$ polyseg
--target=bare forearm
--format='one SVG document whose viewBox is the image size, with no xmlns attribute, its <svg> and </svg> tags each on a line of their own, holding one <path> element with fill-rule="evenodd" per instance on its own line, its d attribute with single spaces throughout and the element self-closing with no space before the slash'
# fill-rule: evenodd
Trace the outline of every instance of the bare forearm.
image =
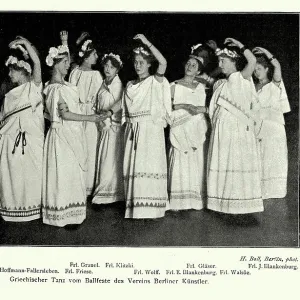
<svg viewBox="0 0 300 300">
<path fill-rule="evenodd" d="M 81 121 L 95 122 L 93 116 L 85 115 L 78 114 L 67 111 L 66 112 L 62 112 L 61 115 L 62 119 L 72 121 L 76 121 L 83 122 Z"/>
<path fill-rule="evenodd" d="M 277 82 L 277 83 L 281 81 L 282 77 L 281 66 L 277 59 L 273 59 L 271 62 L 271 63 L 274 67 L 273 81 Z"/>
<path fill-rule="evenodd" d="M 29 56 L 33 63 L 33 79 L 36 84 L 40 84 L 42 82 L 41 73 L 41 65 L 40 60 L 36 52 L 29 42 L 25 42 L 24 45 L 25 46 Z"/>
<path fill-rule="evenodd" d="M 159 50 L 152 44 L 151 45 L 150 43 L 149 48 L 153 55 L 157 60 L 160 66 L 162 66 L 166 68 L 167 64 L 167 61 L 166 60 Z"/>
<path fill-rule="evenodd" d="M 242 74 L 244 78 L 250 78 L 252 75 L 254 71 L 256 64 L 256 58 L 253 54 L 249 49 L 246 49 L 243 53 L 247 61 L 247 65 L 245 67 L 242 71 Z"/>
</svg>

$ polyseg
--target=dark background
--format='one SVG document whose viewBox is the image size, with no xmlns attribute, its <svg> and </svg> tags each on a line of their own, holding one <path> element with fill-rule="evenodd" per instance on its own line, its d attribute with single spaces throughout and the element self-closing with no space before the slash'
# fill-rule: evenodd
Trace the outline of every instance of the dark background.
<svg viewBox="0 0 300 300">
<path fill-rule="evenodd" d="M 138 33 L 143 33 L 164 55 L 168 61 L 168 66 L 166 77 L 171 81 L 177 79 L 183 75 L 183 63 L 190 51 L 191 46 L 213 38 L 220 46 L 226 37 L 232 37 L 239 40 L 250 48 L 257 46 L 265 47 L 275 55 L 282 65 L 283 76 L 293 111 L 298 111 L 299 55 L 299 16 L 295 14 L 239 14 L 155 13 L 76 13 L 72 12 L 68 13 L 9 13 L 1 12 L 0 17 L 0 61 L 4 64 L 8 51 L 8 43 L 17 35 L 22 35 L 29 39 L 36 46 L 40 53 L 42 62 L 44 63 L 49 47 L 60 45 L 59 32 L 64 29 L 69 32 L 69 43 L 74 45 L 75 41 L 82 31 L 88 31 L 97 45 L 100 56 L 109 52 L 120 54 L 125 65 L 119 76 L 125 83 L 134 77 L 134 73 L 131 61 L 132 48 L 134 45 L 133 36 Z M 46 65 L 43 69 L 44 80 L 49 79 Z M 0 75 L 3 79 L 6 71 L 4 67 L 0 68 Z"/>
<path fill-rule="evenodd" d="M 41 220 L 26 223 L 0 222 L 0 244 L 7 245 L 82 245 L 181 246 L 236 246 L 291 247 L 298 246 L 299 209 L 298 204 L 298 160 L 299 120 L 298 116 L 299 104 L 299 16 L 295 14 L 246 14 L 146 13 L 23 13 L 14 13 L 0 12 L 0 82 L 6 77 L 7 71 L 4 63 L 8 53 L 8 43 L 17 35 L 22 35 L 30 40 L 37 48 L 43 63 L 50 47 L 59 45 L 59 31 L 69 30 L 69 44 L 73 44 L 82 31 L 89 31 L 101 57 L 106 53 L 113 52 L 120 55 L 125 65 L 119 74 L 124 84 L 135 76 L 131 61 L 132 48 L 135 44 L 132 39 L 135 34 L 142 33 L 161 51 L 168 61 L 166 76 L 170 82 L 183 76 L 183 63 L 190 52 L 192 45 L 214 39 L 221 45 L 226 37 L 236 38 L 250 48 L 260 46 L 268 49 L 277 57 L 281 64 L 283 77 L 292 111 L 285 115 L 289 158 L 288 191 L 286 198 L 264 200 L 265 212 L 246 216 L 242 222 L 238 223 L 230 216 L 226 216 L 210 211 L 187 211 L 176 213 L 168 213 L 165 218 L 154 220 L 125 220 L 123 203 L 94 207 L 88 202 L 87 219 L 77 230 L 71 231 L 44 225 Z M 43 64 L 43 81 L 47 80 L 49 75 L 47 67 Z"/>
</svg>

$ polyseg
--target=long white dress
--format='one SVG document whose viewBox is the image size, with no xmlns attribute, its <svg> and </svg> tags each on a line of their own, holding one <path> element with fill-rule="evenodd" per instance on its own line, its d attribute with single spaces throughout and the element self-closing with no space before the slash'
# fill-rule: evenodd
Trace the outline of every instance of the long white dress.
<svg viewBox="0 0 300 300">
<path fill-rule="evenodd" d="M 171 111 L 171 106 L 170 87 L 168 81 L 164 78 L 163 83 L 159 83 L 154 76 L 149 76 L 148 78 L 139 83 L 129 82 L 125 90 L 123 100 L 123 112 L 126 123 L 125 134 L 124 175 L 126 209 L 125 218 L 158 218 L 164 216 L 168 204 L 167 181 L 167 163 L 165 145 L 164 128 L 166 125 L 166 120 Z"/>
<path fill-rule="evenodd" d="M 78 87 L 79 91 L 80 101 L 82 108 L 82 113 L 86 115 L 91 115 L 95 113 L 93 109 L 97 98 L 97 94 L 102 84 L 103 80 L 101 75 L 99 71 L 94 70 L 88 71 L 82 71 L 77 67 L 72 70 L 69 78 L 69 82 Z M 92 195 L 95 185 L 96 156 L 97 146 L 98 132 L 96 124 L 92 122 L 84 122 L 83 124 L 85 136 L 86 136 L 88 153 L 88 170 L 86 173 L 87 195 Z"/>
<path fill-rule="evenodd" d="M 213 210 L 225 213 L 238 214 L 260 212 L 264 210 L 261 189 L 260 164 L 255 135 L 254 130 L 254 120 L 252 107 L 255 103 L 256 93 L 253 82 L 248 80 L 245 80 L 240 72 L 236 72 L 230 75 L 228 79 L 221 82 L 214 92 L 210 106 L 210 115 L 212 122 L 212 131 L 209 148 L 208 159 L 208 182 L 207 189 L 208 195 L 207 204 L 207 208 Z"/>
<path fill-rule="evenodd" d="M 4 220 L 18 222 L 34 220 L 41 217 L 41 197 L 42 175 L 42 167 L 44 136 L 43 101 L 42 92 L 42 84 L 36 86 L 34 82 L 28 82 L 13 89 L 5 95 L 4 105 L 0 117 L 1 122 L 0 129 L 0 214 Z"/>
<path fill-rule="evenodd" d="M 200 114 L 193 116 L 189 114 L 186 110 L 180 109 L 172 112 L 172 121 L 170 131 L 170 138 L 171 146 L 169 154 L 169 182 L 168 186 L 170 203 L 170 209 L 174 210 L 195 209 L 199 210 L 203 208 L 203 200 L 205 191 L 204 180 L 204 144 L 206 139 L 207 123 L 204 114 Z M 197 106 L 205 106 L 206 94 L 204 85 L 200 83 L 195 89 L 188 88 L 175 82 L 170 85 L 175 86 L 174 99 L 173 104 L 191 104 Z"/>
<path fill-rule="evenodd" d="M 287 191 L 288 154 L 284 117 L 283 114 L 291 111 L 283 81 L 278 87 L 275 83 L 271 82 L 258 91 L 259 107 L 258 115 L 262 122 L 257 125 L 258 139 L 258 145 L 261 157 L 262 185 L 262 194 L 264 199 L 273 198 L 285 198 Z"/>
<path fill-rule="evenodd" d="M 103 82 L 98 95 L 96 112 L 111 110 L 115 111 L 112 116 L 104 121 L 105 127 L 101 129 L 99 140 L 99 147 L 97 153 L 96 184 L 94 195 L 92 203 L 97 204 L 102 204 L 111 203 L 119 201 L 124 201 L 123 165 L 124 151 L 124 147 L 123 143 L 124 139 L 124 131 L 121 125 L 121 119 L 122 115 L 121 106 L 121 99 L 123 92 L 123 86 L 121 81 L 117 74 L 109 85 Z"/>
<path fill-rule="evenodd" d="M 87 158 L 86 141 L 82 122 L 71 121 L 63 120 L 58 113 L 58 103 L 64 101 L 71 112 L 81 114 L 79 99 L 79 95 L 77 87 L 66 82 L 64 84 L 54 83 L 47 86 L 44 90 L 46 97 L 46 109 L 49 114 L 49 118 L 51 122 L 51 126 L 47 134 L 44 148 L 42 201 L 43 205 L 43 222 L 47 224 L 62 227 L 69 224 L 80 224 L 86 219 L 86 187 L 85 178 L 87 167 Z"/>
</svg>

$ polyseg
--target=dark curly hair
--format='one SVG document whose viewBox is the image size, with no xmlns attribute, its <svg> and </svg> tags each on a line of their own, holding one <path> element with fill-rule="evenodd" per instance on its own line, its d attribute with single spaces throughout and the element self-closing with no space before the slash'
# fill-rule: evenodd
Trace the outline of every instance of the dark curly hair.
<svg viewBox="0 0 300 300">
<path fill-rule="evenodd" d="M 268 68 L 267 76 L 270 82 L 272 80 L 274 72 L 274 67 L 270 62 L 266 55 L 264 54 L 258 54 L 256 55 L 255 55 L 257 60 L 257 64 L 259 64 L 263 66 L 264 68 Z"/>
</svg>

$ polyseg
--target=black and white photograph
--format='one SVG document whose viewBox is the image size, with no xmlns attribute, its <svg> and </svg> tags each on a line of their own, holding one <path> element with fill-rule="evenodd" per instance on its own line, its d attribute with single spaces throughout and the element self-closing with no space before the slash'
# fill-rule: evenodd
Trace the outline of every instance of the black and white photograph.
<svg viewBox="0 0 300 300">
<path fill-rule="evenodd" d="M 24 12 L 0 11 L 0 246 L 165 247 L 258 247 L 287 248 L 299 247 L 298 145 L 299 139 L 299 13 L 170 12 L 62 12 L 30 11 Z"/>
</svg>

